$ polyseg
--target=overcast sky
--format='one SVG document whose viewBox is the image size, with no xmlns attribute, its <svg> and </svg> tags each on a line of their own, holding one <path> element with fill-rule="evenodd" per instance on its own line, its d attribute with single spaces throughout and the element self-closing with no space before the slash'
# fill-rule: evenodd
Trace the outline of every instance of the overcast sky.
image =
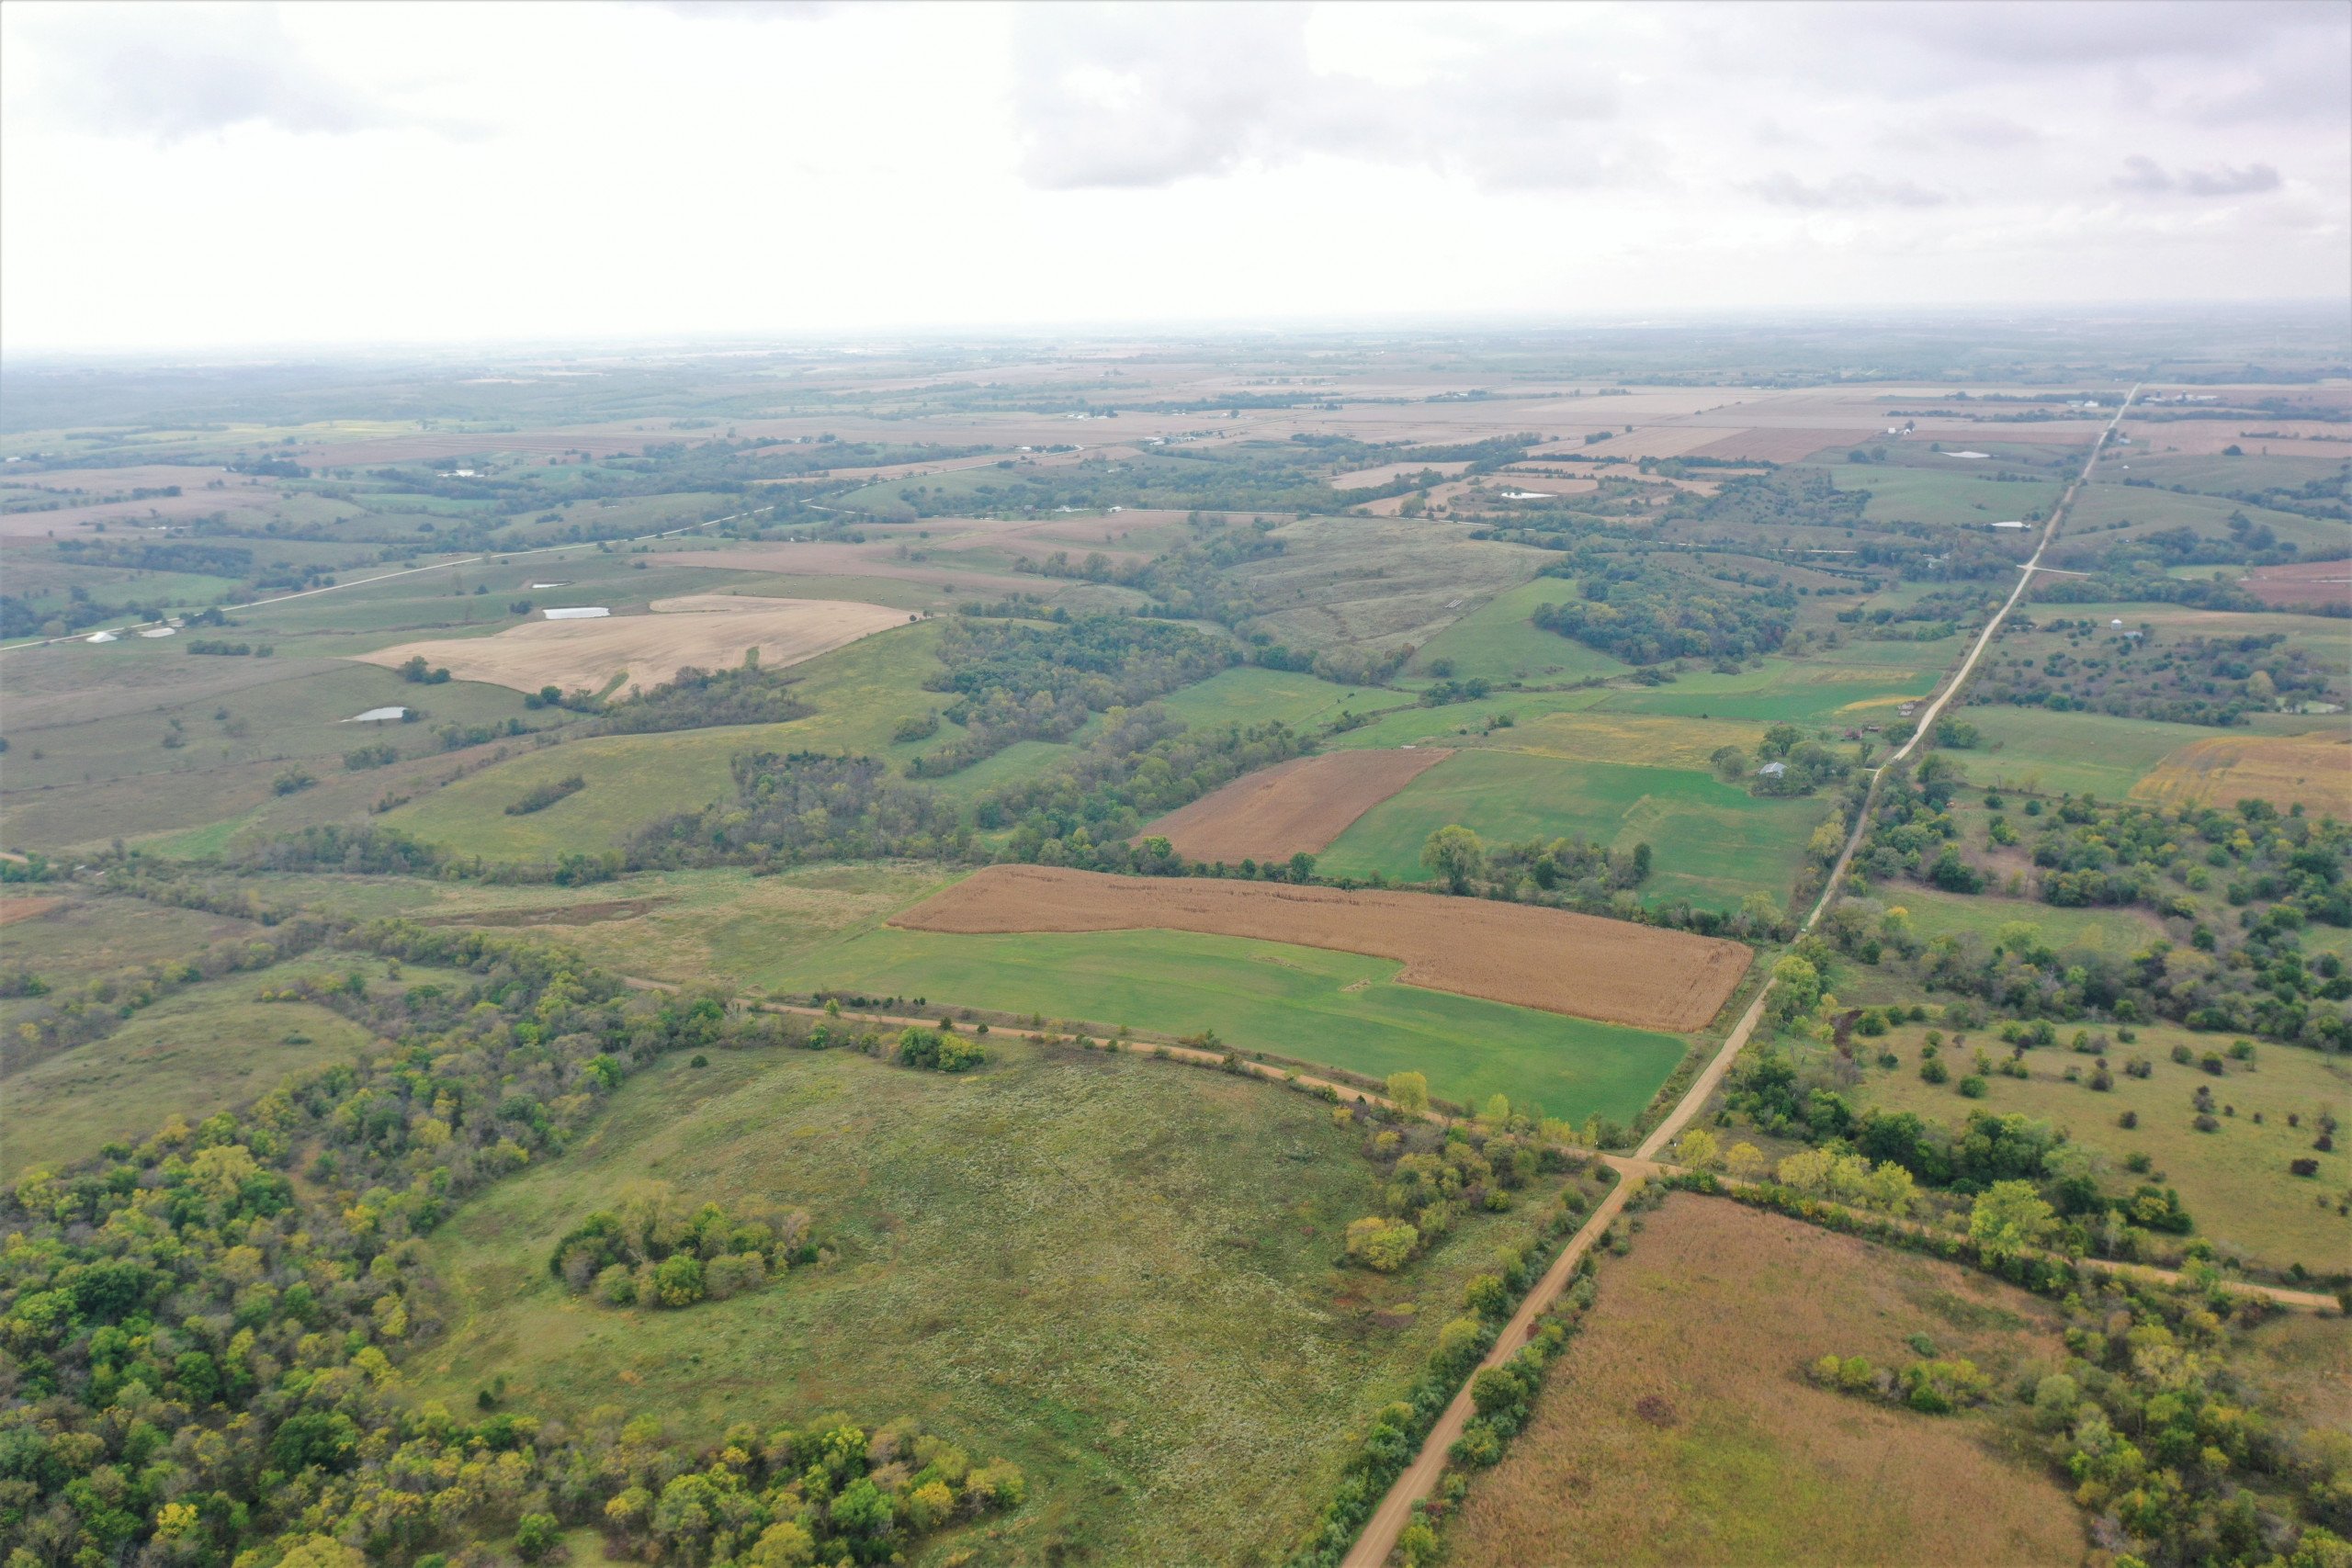
<svg viewBox="0 0 2352 1568">
<path fill-rule="evenodd" d="M 824 4 L 117 5 L 15 0 L 0 9 L 0 344 L 9 352 L 1159 322 L 1311 323 L 1507 315 L 1557 321 L 1648 310 L 2346 298 L 2352 249 L 2352 5 L 2315 3 L 1871 5 L 909 6 Z"/>
</svg>

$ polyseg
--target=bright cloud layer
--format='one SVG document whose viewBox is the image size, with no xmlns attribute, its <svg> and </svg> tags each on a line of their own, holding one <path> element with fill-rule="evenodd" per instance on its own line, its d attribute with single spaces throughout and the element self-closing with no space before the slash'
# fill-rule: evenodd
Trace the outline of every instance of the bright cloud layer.
<svg viewBox="0 0 2352 1568">
<path fill-rule="evenodd" d="M 10 349 L 844 333 L 876 329 L 1580 316 L 1668 309 L 2343 297 L 2352 265 L 2352 10 L 2336 4 L 2038 5 L 901 6 L 741 3 L 473 6 L 22 4 L 0 10 L 0 339 Z"/>
</svg>

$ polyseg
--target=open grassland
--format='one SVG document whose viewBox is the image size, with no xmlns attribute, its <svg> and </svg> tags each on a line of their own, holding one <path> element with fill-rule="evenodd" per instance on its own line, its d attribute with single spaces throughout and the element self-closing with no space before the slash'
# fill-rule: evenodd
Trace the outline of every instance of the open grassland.
<svg viewBox="0 0 2352 1568">
<path fill-rule="evenodd" d="M 1667 686 L 1612 688 L 1599 705 L 1603 712 L 1845 728 L 1894 722 L 1901 704 L 1927 697 L 1965 649 L 1965 637 L 1957 636 L 1928 643 L 1858 642 L 1811 650 L 1801 659 L 1770 656 L 1758 668 L 1727 674 L 1704 670 L 1686 673 Z"/>
<path fill-rule="evenodd" d="M 1318 864 L 1329 875 L 1418 882 L 1430 877 L 1419 858 L 1430 833 L 1450 824 L 1466 825 L 1491 843 L 1577 836 L 1620 851 L 1645 841 L 1653 847 L 1653 872 L 1640 891 L 1649 903 L 1687 896 L 1696 906 L 1730 910 L 1754 891 L 1785 902 L 1804 858 L 1806 840 L 1828 808 L 1821 800 L 1760 798 L 1701 771 L 1572 761 L 1509 750 L 1464 750 L 1363 816 L 1332 844 Z"/>
<path fill-rule="evenodd" d="M 1176 852 L 1193 860 L 1237 864 L 1245 859 L 1285 859 L 1296 852 L 1319 852 L 1365 812 L 1395 794 L 1450 753 L 1436 748 L 1408 750 L 1345 750 L 1294 759 L 1247 775 L 1146 826 L 1143 834 L 1166 836 Z"/>
<path fill-rule="evenodd" d="M 1229 575 L 1254 594 L 1262 610 L 1256 623 L 1280 642 L 1311 650 L 1355 647 L 1385 649 L 1408 642 L 1422 645 L 1464 614 L 1469 607 L 1531 579 L 1548 558 L 1542 552 L 1514 545 L 1472 539 L 1470 525 L 1416 517 L 1310 517 L 1284 525 L 1272 536 L 1285 544 L 1284 553 L 1236 567 Z"/>
<path fill-rule="evenodd" d="M 2125 1193 L 2142 1180 L 2177 1187 L 2200 1234 L 2230 1254 L 2279 1269 L 2297 1263 L 2321 1272 L 2341 1271 L 2352 1257 L 2352 1222 L 2334 1211 L 2352 1186 L 2352 1155 L 2343 1145 L 2324 1154 L 2312 1147 L 2322 1112 L 2352 1122 L 2352 1062 L 2293 1045 L 2258 1043 L 2253 1064 L 2230 1061 L 2220 1077 L 2170 1059 L 2175 1044 L 2187 1044 L 2198 1056 L 2228 1050 L 2230 1039 L 2165 1025 L 2140 1026 L 2133 1043 L 2112 1041 L 2104 1054 L 2112 1069 L 2113 1088 L 2103 1092 L 2087 1087 L 2098 1058 L 2061 1045 L 2026 1052 L 2027 1078 L 1986 1074 L 1986 1098 L 1974 1101 L 1957 1095 L 1955 1082 L 1978 1047 L 1997 1060 L 2010 1050 L 1987 1035 L 1961 1049 L 1943 1048 L 1955 1081 L 1931 1086 L 1917 1077 L 1923 1026 L 1907 1025 L 1866 1046 L 1884 1046 L 1900 1059 L 1894 1069 L 1870 1068 L 1853 1093 L 1860 1100 L 1958 1125 L 1973 1111 L 2019 1112 L 2066 1129 L 2073 1140 L 2107 1156 L 2109 1187 Z M 2235 1113 L 2219 1115 L 2219 1132 L 2196 1131 L 2194 1094 L 2201 1087 Z M 2149 1156 L 2154 1169 L 2145 1176 L 2129 1173 L 2123 1162 L 2134 1153 Z M 2289 1163 L 2306 1156 L 2320 1162 L 2314 1178 L 2293 1177 Z M 2120 1070 L 2133 1057 L 2149 1060 L 2153 1076 L 2140 1079 Z M 2119 1125 L 2125 1112 L 2136 1114 L 2136 1128 Z M 2065 1081 L 2070 1067 L 2084 1082 Z"/>
<path fill-rule="evenodd" d="M 1705 1027 L 1735 988 L 1753 956 L 1745 944 L 1550 908 L 1405 892 L 1361 891 L 1203 878 L 1140 878 L 1031 865 L 990 865 L 892 919 L 902 929 L 964 934 L 1170 930 L 1321 947 L 1402 962 L 1407 984 L 1642 1028 L 1689 1032 Z"/>
<path fill-rule="evenodd" d="M 956 1078 L 895 1068 L 852 1053 L 717 1053 L 701 1070 L 673 1057 L 631 1080 L 578 1148 L 470 1203 L 432 1243 L 451 1333 L 418 1361 L 419 1396 L 466 1404 L 497 1375 L 518 1407 L 566 1417 L 613 1403 L 662 1420 L 675 1438 L 708 1443 L 733 1421 L 770 1429 L 838 1408 L 872 1426 L 909 1413 L 981 1456 L 1012 1458 L 1028 1472 L 1032 1500 L 986 1537 L 942 1543 L 991 1562 L 1276 1562 L 1328 1496 L 1356 1432 L 1406 1387 L 1494 1246 L 1524 1235 L 1514 1217 L 1475 1217 L 1396 1277 L 1335 1268 L 1346 1224 L 1378 1206 L 1373 1167 L 1319 1103 L 1262 1082 L 1151 1061 L 1032 1046 L 997 1035 L 985 1068 Z M 582 1303 L 545 1266 L 559 1235 L 635 1184 L 666 1182 L 686 1202 L 758 1201 L 805 1208 L 838 1260 L 796 1269 L 764 1290 L 679 1312 L 636 1313 Z"/>
<path fill-rule="evenodd" d="M 2078 496 L 2061 542 L 2052 552 L 2062 565 L 2075 564 L 2075 558 L 2097 553 L 2114 543 L 2184 527 L 2213 540 L 2232 538 L 2232 519 L 2242 514 L 2249 523 L 2269 528 L 2278 539 L 2312 555 L 2337 554 L 2343 550 L 2343 525 L 2225 498 L 2095 480 Z"/>
<path fill-rule="evenodd" d="M 1387 748 L 1431 744 L 1453 746 L 1461 739 L 1492 734 L 1498 724 L 1525 724 L 1546 716 L 1585 711 L 1604 701 L 1608 691 L 1598 687 L 1560 691 L 1501 691 L 1479 699 L 1433 705 L 1407 705 L 1381 714 L 1369 722 L 1329 737 L 1329 745 L 1348 749 Z M 1372 711 L 1369 703 L 1356 711 Z"/>
<path fill-rule="evenodd" d="M 600 850 L 614 845 L 637 828 L 667 813 L 704 806 L 731 790 L 730 759 L 740 751 L 803 750 L 870 754 L 899 763 L 933 742 L 896 743 L 892 735 L 901 722 L 935 712 L 944 700 L 922 684 L 937 669 L 935 622 L 855 642 L 799 666 L 794 693 L 817 711 L 791 723 L 590 739 L 531 753 L 463 779 L 389 814 L 384 822 L 459 852 L 494 859 L 550 859 L 567 850 Z M 585 788 L 547 809 L 516 818 L 503 809 L 530 789 L 575 773 L 588 780 Z M 942 735 L 961 733 L 944 725 Z"/>
<path fill-rule="evenodd" d="M 2216 733 L 2208 728 L 2125 717 L 2003 705 L 1970 705 L 1955 715 L 1977 728 L 1982 737 L 1980 749 L 1947 753 L 1964 767 L 1970 782 L 2041 795 L 2089 794 L 2107 800 L 2121 799 L 2174 751 Z"/>
<path fill-rule="evenodd" d="M 621 678 L 647 689 L 669 680 L 683 667 L 732 668 L 756 648 L 764 668 L 786 668 L 867 636 L 906 624 L 908 612 L 847 601 L 755 600 L 710 593 L 656 601 L 653 614 L 583 620 L 530 620 L 489 637 L 402 643 L 358 656 L 390 669 L 417 657 L 466 679 L 491 682 L 531 693 L 548 685 L 599 693 Z"/>
<path fill-rule="evenodd" d="M 2192 741 L 2167 755 L 2131 790 L 2133 796 L 2174 806 L 2233 806 L 2243 797 L 2263 799 L 2283 807 L 2300 804 L 2314 813 L 2352 818 L 2352 733 L 2338 731 L 2298 736 L 2227 734 Z"/>
<path fill-rule="evenodd" d="M 139 1013 L 108 1036 L 40 1061 L 0 1080 L 7 1113 L 0 1122 L 0 1180 L 10 1181 L 34 1165 L 60 1165 L 95 1156 L 107 1141 L 145 1139 L 175 1114 L 193 1122 L 265 1094 L 286 1074 L 349 1059 L 368 1045 L 368 1032 L 323 1008 L 309 1003 L 263 1003 L 252 999 L 261 986 L 281 984 L 300 973 L 325 974 L 318 964 L 300 961 L 259 974 L 235 976 L 193 987 Z M 356 968 L 381 979 L 381 964 L 354 963 L 337 965 L 335 974 Z"/>
<path fill-rule="evenodd" d="M 262 927 L 243 919 L 153 904 L 135 898 L 93 897 L 76 890 L 29 895 L 19 889 L 1 900 L 0 968 L 30 970 L 52 986 L 129 970 L 147 964 L 183 959 L 207 947 L 259 934 Z"/>
<path fill-rule="evenodd" d="M 2011 480 L 1997 479 L 1973 471 L 1991 465 L 1965 459 L 1948 459 L 1948 470 L 1926 468 L 1841 464 L 1826 468 L 1838 490 L 1869 491 L 1863 517 L 1872 524 L 1916 522 L 1937 525 L 1983 525 L 2047 514 L 2064 487 L 2062 479 L 2037 476 Z"/>
<path fill-rule="evenodd" d="M 2019 920 L 2039 927 L 2043 941 L 2058 951 L 2079 949 L 2122 960 L 2143 950 L 2153 941 L 2167 935 L 2162 922 L 2153 912 L 2140 908 L 2062 908 L 2028 899 L 1985 895 L 1954 895 L 1907 881 L 1873 888 L 1878 905 L 1905 909 L 1919 938 L 1928 941 L 1949 935 L 1972 934 L 1991 946 L 2002 926 Z"/>
<path fill-rule="evenodd" d="M 1455 679 L 1484 679 L 1498 684 L 1522 682 L 1532 684 L 1562 683 L 1623 673 L 1630 666 L 1586 644 L 1535 626 L 1531 618 L 1536 609 L 1576 598 L 1579 584 L 1566 578 L 1543 577 L 1507 590 L 1445 628 L 1421 648 L 1411 667 L 1415 675 L 1432 676 L 1432 664 L 1448 663 Z"/>
<path fill-rule="evenodd" d="M 1917 1359 L 1905 1337 L 1924 1334 L 1940 1356 L 1966 1357 L 2002 1380 L 2064 1357 L 2047 1305 L 1984 1276 L 1715 1200 L 1677 1193 L 1645 1221 L 1629 1257 L 1606 1262 L 1587 1326 L 1550 1372 L 1532 1419 L 1498 1468 L 1476 1481 L 1448 1536 L 1451 1562 L 1470 1568 L 1515 1565 L 1898 1564 L 2073 1563 L 2083 1555 L 2082 1533 L 2067 1494 L 2043 1478 L 2037 1458 L 1984 1416 L 1928 1416 L 1814 1387 L 1803 1369 L 1823 1355 L 1864 1355 L 1879 1365 Z"/>
<path fill-rule="evenodd" d="M 1389 691 L 1337 685 L 1306 673 L 1244 666 L 1227 670 L 1158 700 L 1161 705 L 1193 728 L 1208 728 L 1229 723 L 1250 725 L 1279 721 L 1301 730 L 1314 729 L 1337 718 L 1343 710 L 1365 715 L 1408 703 L 1409 699 Z"/>
</svg>

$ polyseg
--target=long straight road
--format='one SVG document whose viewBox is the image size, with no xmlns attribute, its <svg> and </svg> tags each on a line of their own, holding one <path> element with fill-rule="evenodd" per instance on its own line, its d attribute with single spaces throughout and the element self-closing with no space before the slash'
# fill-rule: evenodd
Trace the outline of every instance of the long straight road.
<svg viewBox="0 0 2352 1568">
<path fill-rule="evenodd" d="M 1640 1145 L 1632 1162 L 1613 1161 L 1622 1180 L 1527 1296 L 1485 1364 L 1494 1364 L 1524 1343 L 1527 1325 L 1551 1306 L 1574 1273 L 1574 1261 L 1582 1257 L 1640 1179 L 1629 1166 L 1652 1161 L 1694 1116 L 1725 1077 L 1765 1012 L 1774 983 L 1769 976 L 1717 1053 L 1670 1111 Z M 2018 581 L 1949 679 L 1920 713 L 1915 731 L 1873 774 L 1851 828 L 1819 897 L 1798 931 L 1810 932 L 1833 903 L 1867 829 L 1885 767 L 1905 761 L 1928 735 L 1946 707 L 1966 682 L 2013 607 L 2019 602 L 2063 522 L 2142 387 L 2135 383 L 2051 513 L 2030 558 L 2020 568 Z M 1471 1408 L 1467 1382 L 1385 1498 L 1343 1561 L 1343 1568 L 1378 1568 L 1386 1562 L 1417 1502 L 1429 1495 L 1444 1469 L 1447 1450 L 1459 1436 Z"/>
</svg>

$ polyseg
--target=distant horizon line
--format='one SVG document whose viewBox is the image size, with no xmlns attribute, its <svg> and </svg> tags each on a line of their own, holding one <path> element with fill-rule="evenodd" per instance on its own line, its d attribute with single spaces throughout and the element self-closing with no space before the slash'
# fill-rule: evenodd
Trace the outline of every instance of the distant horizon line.
<svg viewBox="0 0 2352 1568">
<path fill-rule="evenodd" d="M 1282 321 L 1243 316 L 1182 321 L 1128 318 L 989 324 L 947 322 L 854 327 L 656 330 L 617 335 L 536 333 L 493 337 L 253 339 L 145 345 L 44 344 L 26 346 L 0 341 L 0 365 L 322 360 L 647 352 L 775 353 L 873 344 L 895 347 L 962 343 L 1034 344 L 1056 339 L 1136 336 L 1212 341 L 1448 333 L 1476 337 L 1513 333 L 1557 333 L 1651 328 L 1662 331 L 1720 323 L 1879 322 L 2080 318 L 2083 327 L 2177 320 L 2325 313 L 2340 316 L 2347 340 L 2352 340 L 2352 296 L 2191 300 L 2159 299 L 1996 302 L 1634 306 L 1578 312 L 1400 313 L 1389 316 L 1299 317 Z"/>
</svg>

